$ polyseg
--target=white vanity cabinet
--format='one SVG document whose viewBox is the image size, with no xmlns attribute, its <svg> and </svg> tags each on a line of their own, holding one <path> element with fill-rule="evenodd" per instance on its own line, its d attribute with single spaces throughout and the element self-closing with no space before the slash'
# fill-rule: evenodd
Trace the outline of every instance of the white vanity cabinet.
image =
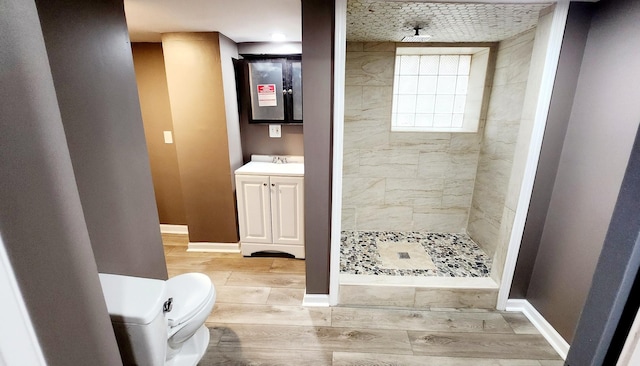
<svg viewBox="0 0 640 366">
<path fill-rule="evenodd" d="M 253 161 L 238 169 L 235 173 L 241 248 L 242 254 L 247 256 L 260 251 L 277 251 L 291 254 L 298 258 L 304 258 L 304 176 L 303 164 L 299 163 L 276 164 L 269 162 Z"/>
</svg>

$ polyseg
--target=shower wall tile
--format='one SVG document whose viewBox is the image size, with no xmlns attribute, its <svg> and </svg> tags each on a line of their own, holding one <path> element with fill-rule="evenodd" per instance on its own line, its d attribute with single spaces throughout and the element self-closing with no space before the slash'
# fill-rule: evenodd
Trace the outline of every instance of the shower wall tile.
<svg viewBox="0 0 640 366">
<path fill-rule="evenodd" d="M 471 179 L 464 180 L 452 179 L 453 180 L 446 179 L 444 182 L 444 188 L 442 194 L 442 208 L 448 208 L 465 209 L 470 207 L 473 193 L 475 180 Z"/>
<path fill-rule="evenodd" d="M 383 205 L 381 206 L 369 205 L 365 207 L 358 207 L 356 213 L 356 226 L 357 230 L 365 230 L 381 231 L 389 230 L 412 231 L 413 209 L 408 206 L 393 206 Z"/>
<path fill-rule="evenodd" d="M 514 163 L 518 141 L 521 140 L 520 132 L 535 35 L 535 29 L 499 43 L 493 83 L 484 129 L 484 135 L 480 152 L 467 230 L 472 239 L 490 256 L 497 255 L 496 248 L 502 250 L 504 225 L 512 225 L 512 222 L 502 222 L 506 219 L 512 221 L 504 213 L 507 197 L 517 196 L 515 187 L 510 185 L 512 174 L 522 162 Z"/>
<path fill-rule="evenodd" d="M 362 105 L 363 87 L 361 86 L 345 86 L 345 110 L 358 110 L 362 109 Z"/>
<path fill-rule="evenodd" d="M 345 176 L 343 179 L 343 206 L 349 207 L 353 206 L 357 206 L 364 202 L 370 204 L 379 205 L 384 204 L 385 196 L 385 180 L 382 178 L 365 178 Z"/>
<path fill-rule="evenodd" d="M 393 52 L 395 55 L 395 42 L 367 42 L 363 44 L 363 50 L 369 52 L 376 51 L 389 52 Z"/>
<path fill-rule="evenodd" d="M 395 178 L 386 178 L 386 189 L 384 203 L 391 205 L 421 206 L 436 207 L 441 207 L 442 197 L 442 193 L 444 189 L 444 181 L 441 179 L 421 179 L 411 178 L 407 179 Z"/>
<path fill-rule="evenodd" d="M 391 132 L 389 142 L 391 147 L 406 150 L 416 150 L 422 152 L 445 152 L 449 151 L 451 142 L 452 134 L 448 133 L 427 133 L 405 132 Z M 477 154 L 478 148 L 475 153 Z"/>
<path fill-rule="evenodd" d="M 343 149 L 343 176 L 357 176 L 359 173 L 359 162 L 360 150 L 354 149 Z"/>
<path fill-rule="evenodd" d="M 354 43 L 348 42 L 347 47 L 344 147 L 343 164 L 343 203 L 348 210 L 343 210 L 343 220 L 355 230 L 418 230 L 425 227 L 432 227 L 441 229 L 456 228 L 455 233 L 464 228 L 471 205 L 471 198 L 482 138 L 482 124 L 479 133 L 460 134 L 438 133 L 391 132 L 393 69 L 395 62 L 395 43 Z M 419 225 L 413 218 L 417 214 L 420 220 Z M 445 187 L 445 180 L 451 183 L 451 187 Z"/>
<path fill-rule="evenodd" d="M 503 272 L 513 225 L 515 217 L 515 211 L 505 206 L 498 236 L 499 240 L 495 249 L 493 260 L 494 265 L 491 269 L 491 277 L 498 283 L 500 283 L 502 274 Z"/>
<path fill-rule="evenodd" d="M 393 75 L 395 60 L 394 56 L 396 52 L 347 52 L 345 66 L 345 85 L 393 85 Z"/>
<path fill-rule="evenodd" d="M 356 209 L 354 208 L 348 208 L 343 206 L 342 210 L 341 223 L 341 229 L 342 231 L 349 230 L 354 230 L 356 229 L 355 220 Z"/>
<path fill-rule="evenodd" d="M 370 177 L 393 177 L 412 178 L 417 176 L 418 164 L 416 163 L 420 152 L 414 151 L 405 151 L 394 149 L 382 149 L 376 150 L 361 151 L 360 158 L 360 175 Z"/>
<path fill-rule="evenodd" d="M 414 226 L 414 230 L 423 231 L 449 233 L 461 233 L 466 230 L 468 214 L 468 209 L 444 209 L 442 210 L 429 210 L 432 212 L 422 213 L 413 213 Z"/>
<path fill-rule="evenodd" d="M 346 51 L 348 52 L 352 52 L 363 51 L 364 49 L 364 43 L 362 42 L 347 42 L 346 47 Z"/>
<path fill-rule="evenodd" d="M 425 153 L 420 153 L 419 158 L 418 176 L 427 179 L 444 179 L 450 164 L 450 155 L 446 152 L 427 152 Z"/>
<path fill-rule="evenodd" d="M 357 122 L 349 122 L 345 121 L 344 132 L 344 149 L 364 149 L 385 148 L 388 146 L 389 138 L 389 132 L 381 128 L 376 124 Z"/>
<path fill-rule="evenodd" d="M 482 135 L 478 133 L 460 133 L 458 134 L 451 134 L 451 137 L 449 141 L 449 151 L 457 153 L 469 153 L 477 157 L 477 153 L 480 149 L 482 140 Z"/>
</svg>

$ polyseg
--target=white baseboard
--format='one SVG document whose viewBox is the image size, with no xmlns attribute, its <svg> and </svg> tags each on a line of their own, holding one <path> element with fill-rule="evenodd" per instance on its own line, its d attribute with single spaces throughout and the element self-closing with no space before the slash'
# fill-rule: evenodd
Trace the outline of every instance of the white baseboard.
<svg viewBox="0 0 640 366">
<path fill-rule="evenodd" d="M 521 299 L 508 299 L 506 305 L 505 311 L 522 312 L 558 353 L 565 361 L 570 347 L 564 339 L 553 327 L 527 300 Z"/>
<path fill-rule="evenodd" d="M 328 294 L 305 294 L 303 298 L 302 306 L 307 307 L 330 307 L 330 299 Z"/>
<path fill-rule="evenodd" d="M 236 253 L 240 253 L 240 243 L 223 243 L 201 242 L 189 242 L 187 252 L 213 252 Z"/>
<path fill-rule="evenodd" d="M 164 224 L 160 224 L 160 227 L 161 233 L 170 234 L 188 234 L 188 226 L 186 225 L 180 225 Z"/>
</svg>

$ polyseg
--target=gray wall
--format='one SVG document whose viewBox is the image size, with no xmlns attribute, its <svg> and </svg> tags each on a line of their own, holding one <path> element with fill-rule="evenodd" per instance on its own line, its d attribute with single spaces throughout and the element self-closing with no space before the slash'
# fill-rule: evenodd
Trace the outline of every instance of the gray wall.
<svg viewBox="0 0 640 366">
<path fill-rule="evenodd" d="M 125 20 L 122 0 L 80 1 L 49 0 L 37 2 L 37 6 L 61 113 L 84 214 L 99 272 L 165 279 L 167 275 L 156 207 L 137 91 L 130 44 Z"/>
<path fill-rule="evenodd" d="M 541 153 L 530 205 L 510 295 L 511 298 L 524 298 L 529 284 L 539 245 L 554 184 L 571 111 L 585 46 L 593 8 L 593 4 L 573 3 L 571 5 L 561 51 L 557 74 L 554 86 Z"/>
<path fill-rule="evenodd" d="M 332 147 L 332 137 L 333 55 L 334 1 L 314 0 L 303 0 L 302 5 L 303 59 L 303 99 L 305 175 L 305 239 L 306 261 L 306 294 L 329 294 L 329 267 L 331 207 Z"/>
<path fill-rule="evenodd" d="M 0 136 L 0 234 L 7 251 L 36 334 L 48 365 L 117 365 L 121 363 L 116 343 L 103 297 L 73 172 L 39 21 L 34 3 L 29 1 L 8 0 L 2 2 L 0 17 L 0 125 L 2 132 Z"/>
<path fill-rule="evenodd" d="M 525 296 L 568 342 L 572 341 L 576 325 L 589 290 L 596 263 L 600 254 L 640 119 L 640 73 L 636 71 L 640 60 L 640 2 L 628 0 L 599 2 L 590 27 L 570 117 L 537 256 Z"/>
</svg>

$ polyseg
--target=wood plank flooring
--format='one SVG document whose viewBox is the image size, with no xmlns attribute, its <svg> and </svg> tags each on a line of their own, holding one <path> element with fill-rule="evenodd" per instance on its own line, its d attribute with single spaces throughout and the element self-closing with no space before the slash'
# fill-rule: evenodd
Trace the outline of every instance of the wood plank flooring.
<svg viewBox="0 0 640 366">
<path fill-rule="evenodd" d="M 169 277 L 193 271 L 206 273 L 216 286 L 217 294 L 216 306 L 206 322 L 211 334 L 210 346 L 199 365 L 338 365 L 342 366 L 365 365 L 439 365 L 560 366 L 564 363 L 553 349 L 522 314 L 472 309 L 460 310 L 450 309 L 439 311 L 360 307 L 306 308 L 301 306 L 305 284 L 304 261 L 285 258 L 244 258 L 239 254 L 186 252 L 187 238 L 183 235 L 163 234 Z"/>
</svg>

